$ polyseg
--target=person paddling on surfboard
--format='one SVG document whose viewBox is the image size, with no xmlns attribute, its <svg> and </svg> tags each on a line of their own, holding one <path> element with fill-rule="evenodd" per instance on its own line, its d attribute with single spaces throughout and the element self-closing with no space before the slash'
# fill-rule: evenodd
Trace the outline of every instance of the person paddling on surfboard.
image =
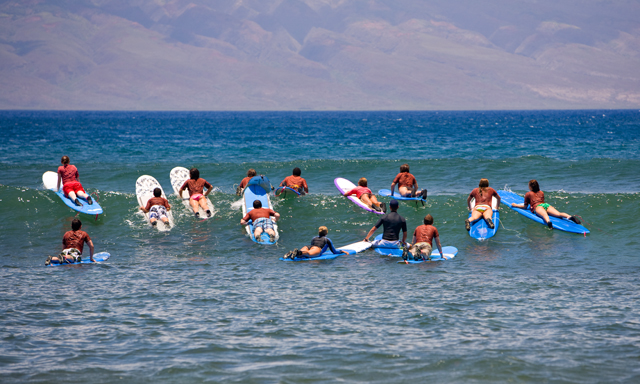
<svg viewBox="0 0 640 384">
<path fill-rule="evenodd" d="M 65 233 L 62 240 L 63 250 L 59 256 L 49 256 L 45 262 L 47 266 L 52 263 L 73 263 L 80 262 L 83 249 L 84 243 L 88 243 L 90 250 L 90 261 L 95 262 L 93 257 L 94 251 L 94 246 L 92 241 L 88 234 L 81 230 L 82 224 L 79 219 L 73 219 L 71 226 L 72 230 Z"/>
<path fill-rule="evenodd" d="M 544 192 L 540 190 L 537 180 L 531 179 L 528 184 L 530 191 L 525 194 L 524 203 L 520 204 L 512 203 L 511 206 L 518 208 L 525 209 L 529 206 L 532 213 L 536 214 L 543 219 L 549 228 L 553 229 L 553 225 L 549 218 L 551 216 L 570 220 L 577 224 L 581 224 L 581 221 L 577 217 L 559 211 L 549 204 L 544 202 Z"/>
<path fill-rule="evenodd" d="M 167 199 L 161 197 L 162 193 L 162 188 L 156 187 L 153 192 L 154 197 L 148 200 L 145 207 L 138 207 L 145 213 L 149 213 L 149 220 L 152 225 L 156 225 L 159 218 L 165 225 L 169 226 L 170 224 L 169 220 L 167 216 L 167 211 L 171 209 L 171 207 Z"/>
<path fill-rule="evenodd" d="M 366 236 L 364 240 L 365 241 L 369 242 L 369 239 L 377 229 L 382 225 L 383 227 L 383 234 L 382 239 L 372 241 L 372 247 L 395 247 L 399 248 L 403 246 L 406 241 L 407 235 L 407 231 L 406 220 L 401 216 L 397 212 L 399 205 L 398 200 L 392 199 L 389 204 L 390 212 L 381 217 L 375 225 L 374 225 Z M 399 235 L 401 229 L 403 233 L 402 241 L 399 240 Z"/>
<path fill-rule="evenodd" d="M 358 186 L 344 193 L 344 196 L 356 195 L 356 197 L 369 207 L 374 210 L 380 212 L 386 212 L 386 207 L 384 203 L 378 202 L 376 196 L 372 194 L 371 190 L 367 186 L 368 182 L 366 178 L 363 177 L 358 180 Z"/>
<path fill-rule="evenodd" d="M 254 228 L 254 236 L 256 241 L 260 241 L 262 232 L 266 232 L 269 236 L 271 242 L 274 242 L 276 236 L 273 223 L 279 219 L 280 214 L 268 208 L 262 208 L 262 204 L 260 200 L 254 200 L 253 205 L 253 209 L 247 213 L 240 223 L 243 225 L 248 225 L 248 221 L 251 220 Z M 273 215 L 273 221 L 271 218 Z"/>
<path fill-rule="evenodd" d="M 501 199 L 498 193 L 493 188 L 489 187 L 489 183 L 488 179 L 482 178 L 479 183 L 479 187 L 472 190 L 467 200 L 467 204 L 468 208 L 471 212 L 471 217 L 465 221 L 465 229 L 470 232 L 471 225 L 483 218 L 486 222 L 489 228 L 494 229 L 495 225 L 492 220 L 493 211 L 492 206 L 492 200 L 495 195 L 497 202 L 496 209 L 499 209 Z M 471 209 L 471 200 L 475 198 L 475 206 Z"/>
<path fill-rule="evenodd" d="M 93 204 L 91 197 L 86 193 L 79 181 L 79 174 L 77 168 L 73 165 L 70 164 L 70 160 L 68 156 L 63 156 L 61 159 L 62 166 L 59 166 L 57 173 L 58 173 L 57 190 L 60 190 L 61 182 L 64 194 L 78 206 L 82 206 L 77 196 L 86 200 L 89 205 Z"/>
<path fill-rule="evenodd" d="M 247 177 L 243 178 L 243 179 L 240 184 L 237 188 L 236 191 L 236 195 L 241 196 L 248 183 L 253 177 L 257 176 L 257 172 L 253 169 L 249 169 L 247 172 Z"/>
<path fill-rule="evenodd" d="M 301 177 L 301 169 L 297 167 L 292 170 L 292 175 L 285 178 L 280 184 L 281 187 L 288 187 L 297 191 L 301 194 L 304 194 L 309 192 L 307 184 L 305 179 Z"/>
<path fill-rule="evenodd" d="M 204 179 L 199 177 L 199 171 L 197 168 L 193 168 L 189 171 L 190 175 L 190 179 L 185 181 L 178 192 L 178 196 L 182 196 L 182 192 L 186 189 L 188 189 L 190 197 L 189 198 L 189 202 L 197 219 L 199 217 L 199 208 L 201 207 L 206 211 L 207 217 L 211 217 L 211 212 L 208 206 L 207 197 L 214 187 Z M 208 188 L 206 192 L 204 192 L 204 187 Z"/>
<path fill-rule="evenodd" d="M 403 260 L 407 260 L 410 253 L 414 261 L 415 260 L 429 260 L 433 247 L 433 239 L 435 239 L 437 247 L 441 255 L 443 255 L 442 247 L 439 238 L 439 234 L 437 228 L 433 224 L 434 220 L 431 214 L 427 214 L 423 220 L 423 225 L 418 226 L 414 231 L 412 241 L 408 248 L 404 247 L 402 256 Z"/>
<path fill-rule="evenodd" d="M 420 197 L 424 200 L 428 199 L 427 198 L 427 189 L 418 190 L 418 184 L 415 178 L 409 171 L 409 164 L 404 164 L 400 166 L 400 171 L 394 179 L 391 185 L 391 196 L 393 196 L 396 185 L 398 185 L 398 191 L 401 196 L 406 197 Z"/>
<path fill-rule="evenodd" d="M 349 254 L 349 252 L 343 250 L 339 251 L 335 249 L 331 240 L 326 236 L 328 233 L 328 228 L 325 226 L 319 226 L 319 234 L 311 240 L 311 245 L 302 247 L 300 250 L 294 249 L 283 256 L 284 259 L 291 258 L 289 259 L 300 258 L 310 258 L 321 255 L 323 253 L 328 249 L 334 254 L 342 253 Z"/>
</svg>

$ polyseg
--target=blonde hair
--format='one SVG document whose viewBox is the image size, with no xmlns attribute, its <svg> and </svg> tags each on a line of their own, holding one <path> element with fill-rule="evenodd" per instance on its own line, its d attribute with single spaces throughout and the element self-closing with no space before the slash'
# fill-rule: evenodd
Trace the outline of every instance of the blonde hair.
<svg viewBox="0 0 640 384">
<path fill-rule="evenodd" d="M 319 229 L 319 236 L 326 236 L 328 233 L 328 228 L 325 226 L 320 226 Z"/>
</svg>

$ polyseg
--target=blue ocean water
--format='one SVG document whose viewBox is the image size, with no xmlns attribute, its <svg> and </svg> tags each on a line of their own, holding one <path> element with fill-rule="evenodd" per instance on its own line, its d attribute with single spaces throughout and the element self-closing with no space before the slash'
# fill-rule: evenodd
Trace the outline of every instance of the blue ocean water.
<svg viewBox="0 0 640 384">
<path fill-rule="evenodd" d="M 403 382 L 431 380 L 442 382 L 638 382 L 640 352 L 638 231 L 640 212 L 640 111 L 362 112 L 240 112 L 210 113 L 4 111 L 0 113 L 0 283 L 0 372 L 3 382 Z M 398 212 L 407 219 L 410 234 L 428 212 L 434 216 L 442 244 L 456 246 L 460 253 L 451 261 L 407 266 L 371 251 L 324 262 L 284 263 L 278 257 L 309 242 L 321 224 L 330 228 L 329 237 L 339 246 L 361 240 L 378 219 L 341 197 L 333 184 L 335 176 L 355 180 L 366 176 L 373 191 L 388 187 L 404 162 L 430 195 L 425 207 L 402 203 Z M 464 231 L 467 195 L 484 176 L 495 189 L 508 188 L 523 195 L 531 178 L 537 179 L 551 204 L 565 212 L 580 215 L 592 233 L 584 236 L 552 231 L 503 207 L 497 236 L 480 243 Z M 97 196 L 105 212 L 99 218 L 79 216 L 97 248 L 113 255 L 105 264 L 45 268 L 44 258 L 61 250 L 61 240 L 75 214 L 42 186 L 42 173 L 55 170 L 64 154 L 78 167 L 83 185 Z M 145 173 L 153 176 L 170 192 L 169 172 L 174 166 L 195 167 L 216 188 L 211 198 L 218 211 L 212 220 L 198 221 L 171 195 L 176 228 L 161 233 L 147 225 L 136 207 L 135 180 Z M 311 194 L 299 198 L 271 199 L 281 216 L 279 244 L 263 247 L 252 242 L 243 230 L 235 187 L 251 167 L 277 184 L 297 166 L 307 180 Z"/>
</svg>

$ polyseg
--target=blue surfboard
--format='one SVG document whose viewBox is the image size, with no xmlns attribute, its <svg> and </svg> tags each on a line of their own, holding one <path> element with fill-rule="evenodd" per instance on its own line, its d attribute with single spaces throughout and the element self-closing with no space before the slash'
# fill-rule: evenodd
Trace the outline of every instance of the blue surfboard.
<svg viewBox="0 0 640 384">
<path fill-rule="evenodd" d="M 361 252 L 372 247 L 370 242 L 361 241 L 341 247 L 335 249 L 339 251 L 343 250 L 347 251 L 349 255 L 353 255 L 357 253 Z M 304 261 L 327 260 L 334 259 L 345 254 L 343 253 L 337 253 L 325 252 L 315 257 L 309 258 L 303 258 L 285 259 L 282 257 L 278 260 L 285 261 Z"/>
<path fill-rule="evenodd" d="M 57 190 L 58 175 L 56 172 L 48 171 L 44 173 L 42 178 L 45 188 L 54 191 L 67 206 L 74 210 L 84 214 L 93 215 L 98 215 L 103 213 L 103 210 L 97 201 L 93 200 L 93 204 L 90 205 L 85 199 L 78 198 L 82 205 L 78 207 L 72 200 L 65 196 L 62 190 Z"/>
<path fill-rule="evenodd" d="M 497 200 L 494 195 L 493 200 L 492 208 L 493 208 L 492 220 L 494 224 L 494 228 L 492 229 L 487 225 L 486 221 L 482 218 L 473 223 L 469 232 L 469 235 L 473 238 L 482 241 L 492 237 L 495 235 L 499 227 L 499 212 L 496 208 L 497 208 Z M 471 208 L 475 207 L 475 197 L 470 201 Z M 469 219 L 471 216 L 471 211 L 469 214 Z"/>
<path fill-rule="evenodd" d="M 534 221 L 546 226 L 546 224 L 542 218 L 527 209 L 516 208 L 511 206 L 512 203 L 520 204 L 524 204 L 524 197 L 509 191 L 501 190 L 497 192 L 501 196 L 501 201 L 510 208 L 520 214 Z M 554 228 L 563 231 L 572 233 L 583 234 L 591 233 L 586 227 L 585 227 L 567 219 L 549 216 Z"/>
<path fill-rule="evenodd" d="M 300 196 L 302 194 L 296 190 L 289 187 L 285 187 L 281 186 L 275 189 L 275 196 L 282 197 L 296 196 Z"/>
<path fill-rule="evenodd" d="M 271 185 L 267 177 L 263 176 L 254 176 L 248 183 L 243 192 L 243 203 L 242 207 L 243 211 L 243 218 L 249 212 L 254 209 L 253 204 L 254 200 L 259 200 L 264 208 L 274 209 L 269 198 L 269 193 Z M 269 235 L 263 231 L 260 237 L 261 241 L 257 241 L 254 235 L 254 227 L 251 219 L 246 227 L 246 229 L 248 234 L 253 241 L 259 244 L 271 245 L 276 243 L 279 237 L 277 224 L 274 221 L 274 230 L 276 234 L 275 242 L 270 241 Z"/>
<path fill-rule="evenodd" d="M 374 247 L 375 252 L 376 252 L 382 255 L 396 257 L 401 257 L 403 252 L 401 248 L 391 246 L 389 247 Z M 378 234 L 374 239 L 375 240 L 382 240 L 382 234 Z"/>
<path fill-rule="evenodd" d="M 400 201 L 413 202 L 422 202 L 423 205 L 427 201 L 420 196 L 414 197 L 409 197 L 401 196 L 399 192 L 395 191 L 392 197 L 391 192 L 391 190 L 387 189 L 382 189 L 377 192 L 381 196 L 387 197 L 391 197 L 396 200 Z"/>
<path fill-rule="evenodd" d="M 64 264 L 56 263 L 52 263 L 48 266 L 59 266 L 70 265 L 89 264 L 93 264 L 90 259 L 89 255 L 85 255 L 87 256 L 81 256 L 81 262 L 69 263 L 62 263 Z M 94 260 L 97 262 L 103 262 L 109 259 L 110 258 L 110 254 L 106 252 L 102 252 L 94 254 Z"/>
<path fill-rule="evenodd" d="M 442 247 L 443 253 L 445 255 L 441 255 L 438 249 L 433 250 L 430 257 L 430 260 L 404 260 L 398 261 L 398 263 L 405 264 L 417 264 L 422 263 L 426 261 L 438 261 L 449 260 L 453 258 L 457 255 L 458 251 L 457 247 L 450 246 Z"/>
</svg>

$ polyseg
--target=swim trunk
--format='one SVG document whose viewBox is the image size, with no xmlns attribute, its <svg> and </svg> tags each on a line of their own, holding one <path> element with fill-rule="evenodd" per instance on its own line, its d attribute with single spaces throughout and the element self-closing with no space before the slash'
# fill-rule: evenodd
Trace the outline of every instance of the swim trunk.
<svg viewBox="0 0 640 384">
<path fill-rule="evenodd" d="M 253 224 L 254 229 L 257 228 L 261 228 L 266 231 L 268 229 L 273 229 L 273 222 L 270 218 L 266 218 L 262 217 L 264 218 L 257 218 Z"/>
<path fill-rule="evenodd" d="M 542 203 L 537 206 L 544 208 L 542 209 L 545 209 L 545 211 L 548 210 L 549 206 L 550 208 L 550 204 L 546 203 Z"/>
<path fill-rule="evenodd" d="M 71 192 L 77 193 L 80 192 L 86 193 L 82 186 L 80 182 L 76 181 L 72 181 L 74 182 L 68 182 L 63 185 L 63 189 L 64 195 L 68 197 L 68 194 Z"/>
<path fill-rule="evenodd" d="M 478 205 L 474 207 L 474 209 L 480 212 L 483 212 L 489 209 L 491 209 L 491 207 L 487 205 Z"/>
<path fill-rule="evenodd" d="M 402 242 L 399 240 L 393 241 L 381 239 L 379 240 L 375 240 L 371 242 L 373 248 L 377 248 L 375 247 L 382 248 L 402 248 Z"/>
<path fill-rule="evenodd" d="M 424 242 L 419 242 L 415 244 L 409 249 L 409 252 L 414 256 L 414 260 L 415 258 L 422 259 L 421 253 L 425 254 L 427 258 L 431 255 L 432 250 L 432 246 L 430 243 Z M 426 250 L 426 252 L 421 252 L 422 250 Z"/>
<path fill-rule="evenodd" d="M 167 214 L 166 207 L 162 205 L 155 205 L 150 208 L 149 214 L 149 218 L 152 219 L 159 219 L 166 218 Z"/>
<path fill-rule="evenodd" d="M 73 257 L 74 261 L 74 263 L 81 254 L 79 250 L 75 248 L 68 248 L 70 249 L 65 249 L 60 253 L 59 258 L 61 259 L 65 258 L 66 260 L 65 256 L 69 256 Z"/>
<path fill-rule="evenodd" d="M 190 198 L 196 201 L 198 201 L 204 197 L 204 195 L 202 194 L 193 194 L 195 195 L 191 195 Z"/>
</svg>

